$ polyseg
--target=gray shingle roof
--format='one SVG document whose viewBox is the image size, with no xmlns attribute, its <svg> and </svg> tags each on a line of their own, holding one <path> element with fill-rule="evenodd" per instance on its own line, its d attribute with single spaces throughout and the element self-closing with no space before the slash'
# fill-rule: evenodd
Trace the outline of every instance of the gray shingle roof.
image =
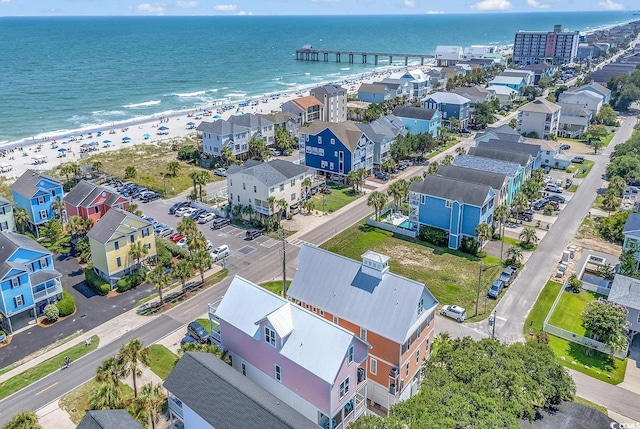
<svg viewBox="0 0 640 429">
<path fill-rule="evenodd" d="M 623 234 L 628 233 L 633 233 L 640 234 L 640 214 L 636 213 L 632 213 L 628 215 L 628 216 L 622 231 Z"/>
<path fill-rule="evenodd" d="M 273 123 L 277 125 L 281 125 L 286 123 L 287 121 L 291 120 L 295 121 L 299 120 L 299 116 L 289 112 L 278 112 L 270 114 L 258 114 L 258 116 L 264 118 Z"/>
<path fill-rule="evenodd" d="M 288 292 L 290 297 L 312 305 L 368 330 L 400 344 L 404 343 L 408 335 L 415 330 L 415 324 L 437 306 L 438 302 L 425 285 L 390 272 L 384 273 L 381 280 L 362 271 L 362 263 L 309 245 L 303 245 L 297 257 L 299 266 Z M 422 298 L 424 311 L 419 315 L 417 309 Z"/>
<path fill-rule="evenodd" d="M 61 274 L 57 271 L 53 270 L 43 270 L 35 272 L 30 276 L 32 285 L 37 285 L 45 282 L 52 279 L 61 278 Z"/>
<path fill-rule="evenodd" d="M 505 124 L 501 126 L 497 127 L 488 127 L 483 131 L 476 133 L 476 139 L 477 139 L 488 134 L 493 134 L 497 136 L 501 136 L 500 139 L 503 139 L 502 136 L 514 136 L 512 137 L 523 138 L 516 130 Z"/>
<path fill-rule="evenodd" d="M 389 86 L 383 83 L 374 83 L 370 84 L 366 83 L 362 83 L 359 88 L 357 92 L 364 92 L 378 94 L 387 94 L 390 90 Z"/>
<path fill-rule="evenodd" d="M 0 206 L 3 206 L 8 204 L 11 205 L 12 203 L 4 198 L 0 197 Z"/>
<path fill-rule="evenodd" d="M 212 354 L 206 353 L 186 352 L 178 362 L 164 383 L 164 387 L 209 424 L 217 429 L 314 429 L 318 426 L 276 397 L 252 381 Z"/>
<path fill-rule="evenodd" d="M 530 160 L 531 156 L 527 153 L 509 152 L 502 150 L 480 147 L 473 147 L 468 150 L 468 155 L 476 156 L 510 162 L 516 163 L 522 166 L 527 166 Z"/>
<path fill-rule="evenodd" d="M 640 280 L 624 276 L 618 273 L 614 278 L 607 300 L 622 305 L 629 308 L 640 310 Z"/>
<path fill-rule="evenodd" d="M 510 141 L 506 141 L 494 139 L 490 139 L 490 140 L 477 143 L 478 147 L 483 148 L 487 148 L 496 150 L 501 151 L 521 153 L 527 154 L 533 157 L 537 157 L 541 149 L 540 145 L 533 144 L 521 143 Z"/>
<path fill-rule="evenodd" d="M 336 85 L 331 84 L 327 84 L 322 86 L 311 89 L 310 92 L 311 94 L 318 93 L 324 93 L 332 95 L 335 94 L 345 94 L 345 96 L 347 91 L 344 87 Z"/>
<path fill-rule="evenodd" d="M 417 107 L 407 106 L 396 106 L 393 111 L 393 115 L 400 117 L 425 120 L 432 120 L 437 111 L 433 109 L 426 109 Z"/>
<path fill-rule="evenodd" d="M 124 220 L 125 218 L 130 217 L 138 219 L 143 222 L 145 222 L 149 225 L 152 225 L 148 221 L 133 214 L 118 208 L 110 208 L 100 219 L 87 234 L 87 237 L 92 238 L 101 243 L 106 243 L 113 235 L 119 226 Z"/>
<path fill-rule="evenodd" d="M 615 422 L 605 414 L 593 408 L 573 402 L 565 401 L 553 409 L 537 409 L 538 415 L 533 421 L 521 420 L 519 425 L 521 429 L 560 429 L 558 428 L 584 429 L 603 428 L 618 427 L 610 424 Z"/>
<path fill-rule="evenodd" d="M 489 186 L 495 190 L 501 190 L 507 180 L 507 175 L 492 172 L 479 170 L 453 165 L 441 165 L 437 171 L 437 175 L 461 180 L 466 182 L 482 184 Z"/>
<path fill-rule="evenodd" d="M 103 191 L 111 193 L 111 191 L 107 191 L 103 188 L 95 185 L 85 180 L 80 180 L 64 197 L 64 201 L 75 207 L 82 206 L 83 204 L 88 204 L 98 196 Z"/>
<path fill-rule="evenodd" d="M 492 91 L 489 91 L 484 88 L 481 88 L 477 86 L 473 86 L 469 87 L 460 87 L 452 89 L 451 92 L 455 93 L 470 99 L 470 103 L 474 104 L 480 102 L 484 101 L 490 97 Z"/>
<path fill-rule="evenodd" d="M 277 159 L 267 162 L 245 163 L 244 166 L 230 170 L 229 174 L 234 174 L 238 173 L 247 174 L 255 177 L 261 182 L 269 187 L 273 185 L 278 184 L 290 179 L 295 178 L 308 172 L 309 168 L 284 160 Z"/>
<path fill-rule="evenodd" d="M 208 122 L 204 121 L 197 127 L 197 131 L 204 132 L 220 136 L 224 135 L 235 134 L 245 132 L 249 132 L 249 128 L 226 121 L 222 119 L 219 119 L 213 122 Z"/>
<path fill-rule="evenodd" d="M 356 149 L 358 143 L 363 133 L 353 121 L 346 121 L 337 123 L 322 121 L 315 121 L 307 127 L 301 128 L 300 132 L 312 135 L 316 135 L 328 128 L 344 145 L 352 151 Z"/>
<path fill-rule="evenodd" d="M 21 269 L 26 269 L 25 264 L 7 262 L 8 260 L 15 251 L 21 248 L 33 250 L 39 253 L 50 255 L 51 252 L 35 241 L 24 235 L 7 231 L 2 231 L 0 234 L 0 277 L 4 276 L 13 267 Z"/>
<path fill-rule="evenodd" d="M 540 113 L 553 113 L 561 109 L 557 104 L 556 104 L 545 99 L 541 97 L 534 100 L 522 106 L 517 109 L 519 111 L 533 112 Z"/>
<path fill-rule="evenodd" d="M 34 196 L 38 191 L 37 185 L 41 179 L 47 180 L 62 186 L 62 182 L 49 176 L 36 171 L 29 169 L 11 185 L 11 189 L 23 196 L 30 198 Z"/>
<path fill-rule="evenodd" d="M 143 426 L 139 423 L 125 410 L 121 409 L 115 410 L 104 410 L 100 411 L 94 410 L 88 411 L 78 425 L 76 429 L 143 429 Z"/>
<path fill-rule="evenodd" d="M 578 116 L 587 117 L 592 116 L 592 112 L 585 107 L 577 104 L 572 104 L 558 102 L 557 105 L 561 106 L 560 117 L 561 122 L 563 116 Z"/>
<path fill-rule="evenodd" d="M 426 195 L 442 198 L 478 207 L 482 207 L 487 198 L 487 194 L 491 191 L 491 187 L 483 184 L 469 182 L 453 178 L 428 174 L 422 182 L 417 181 L 412 183 L 410 187 L 411 191 Z"/>
<path fill-rule="evenodd" d="M 505 175 L 509 177 L 514 177 L 521 166 L 518 164 L 511 162 L 498 160 L 476 156 L 464 155 L 456 156 L 453 162 L 453 165 L 479 170 L 492 172 Z"/>
<path fill-rule="evenodd" d="M 233 115 L 228 118 L 228 122 L 233 124 L 238 125 L 249 128 L 253 130 L 275 124 L 273 122 L 261 116 L 250 113 L 241 115 Z"/>
</svg>

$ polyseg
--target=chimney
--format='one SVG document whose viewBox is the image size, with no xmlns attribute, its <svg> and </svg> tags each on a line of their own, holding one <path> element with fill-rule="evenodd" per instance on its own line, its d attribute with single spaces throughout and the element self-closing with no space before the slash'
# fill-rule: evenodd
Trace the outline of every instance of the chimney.
<svg viewBox="0 0 640 429">
<path fill-rule="evenodd" d="M 362 267 L 361 269 L 363 273 L 377 278 L 382 279 L 384 274 L 389 271 L 388 262 L 390 258 L 387 256 L 369 250 L 362 255 Z"/>
</svg>

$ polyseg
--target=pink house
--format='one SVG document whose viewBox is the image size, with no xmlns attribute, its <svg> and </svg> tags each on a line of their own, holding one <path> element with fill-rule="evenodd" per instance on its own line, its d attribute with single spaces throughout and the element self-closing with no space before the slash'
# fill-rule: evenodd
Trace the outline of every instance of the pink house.
<svg viewBox="0 0 640 429">
<path fill-rule="evenodd" d="M 235 369 L 321 427 L 340 429 L 364 413 L 367 381 L 359 365 L 367 360 L 369 345 L 348 331 L 236 275 L 215 313 L 220 327 L 220 345 L 229 351 Z"/>
<path fill-rule="evenodd" d="M 67 193 L 64 197 L 65 208 L 68 216 L 79 216 L 84 219 L 90 218 L 96 223 L 110 208 L 115 207 L 125 209 L 129 206 L 130 201 L 118 193 L 82 180 Z"/>
</svg>

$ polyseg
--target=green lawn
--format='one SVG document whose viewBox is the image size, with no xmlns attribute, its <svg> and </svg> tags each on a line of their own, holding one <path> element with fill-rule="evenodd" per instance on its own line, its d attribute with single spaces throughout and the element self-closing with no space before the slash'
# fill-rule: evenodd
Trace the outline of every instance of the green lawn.
<svg viewBox="0 0 640 429">
<path fill-rule="evenodd" d="M 585 337 L 586 331 L 582 325 L 581 314 L 586 307 L 588 303 L 598 298 L 604 296 L 594 292 L 582 290 L 580 293 L 574 293 L 567 291 L 563 293 L 549 321 L 549 323 L 560 328 L 570 331 Z"/>
<path fill-rule="evenodd" d="M 576 166 L 576 170 L 575 171 L 577 172 L 575 176 L 577 178 L 584 178 L 588 175 L 592 168 L 594 164 L 594 162 L 590 160 L 585 159 L 583 164 L 577 164 L 571 163 Z M 584 173 L 582 172 L 586 169 Z"/>
<path fill-rule="evenodd" d="M 331 194 L 323 194 L 318 192 L 316 195 L 312 196 L 311 200 L 315 206 L 315 210 L 319 212 L 323 212 L 323 206 L 326 213 L 332 213 L 345 206 L 364 194 L 354 194 L 352 187 L 343 185 L 334 184 L 330 182 L 328 184 L 332 191 Z M 323 197 L 324 199 L 324 207 L 323 204 Z"/>
<path fill-rule="evenodd" d="M 562 365 L 614 385 L 620 383 L 624 378 L 627 360 L 611 359 L 605 354 L 592 350 L 592 356 L 585 355 L 586 347 L 549 335 L 549 345 Z M 542 330 L 543 323 L 557 295 L 562 287 L 560 283 L 548 281 L 531 310 L 525 322 L 524 333 L 531 337 Z"/>
<path fill-rule="evenodd" d="M 575 193 L 577 191 L 578 187 L 578 185 L 576 184 L 572 184 L 568 189 L 568 190 L 566 191 Z"/>
<path fill-rule="evenodd" d="M 39 364 L 1 383 L 0 384 L 0 400 L 5 398 L 10 395 L 39 380 L 49 374 L 62 369 L 65 357 L 70 357 L 72 362 L 96 349 L 99 344 L 99 340 L 98 336 L 93 336 L 89 346 L 82 342 Z"/>
<path fill-rule="evenodd" d="M 443 247 L 438 247 L 412 239 L 395 237 L 393 233 L 368 226 L 360 222 L 325 243 L 320 247 L 359 261 L 362 254 L 369 249 L 390 256 L 390 269 L 394 273 L 426 284 L 441 304 L 456 304 L 465 307 L 469 316 L 474 316 L 480 266 L 479 259 L 470 255 Z M 483 268 L 479 299 L 479 316 L 467 319 L 475 322 L 487 316 L 496 305 L 497 300 L 487 300 L 486 313 L 484 298 L 490 285 L 497 277 L 501 269 L 498 258 L 489 256 L 482 259 Z"/>
<path fill-rule="evenodd" d="M 68 413 L 73 423 L 78 425 L 87 412 L 91 410 L 90 401 L 92 393 L 100 384 L 93 379 L 63 396 L 60 400 L 59 403 L 60 408 Z M 133 397 L 133 389 L 124 383 L 120 383 L 121 395 L 125 403 L 130 402 Z"/>
<path fill-rule="evenodd" d="M 260 286 L 270 291 L 275 294 L 280 295 L 282 294 L 282 280 L 275 280 L 277 281 L 272 281 L 261 283 Z M 287 283 L 287 287 L 288 289 L 291 283 L 291 280 L 287 280 L 286 283 Z"/>
<path fill-rule="evenodd" d="M 166 379 L 175 366 L 177 360 L 177 356 L 164 346 L 157 344 L 155 344 L 148 347 L 149 367 L 155 374 L 163 380 Z"/>
<path fill-rule="evenodd" d="M 608 412 L 607 408 L 600 405 L 594 403 L 588 400 L 578 396 L 574 396 L 573 402 L 586 406 L 601 412 L 606 415 Z"/>
<path fill-rule="evenodd" d="M 537 245 L 530 246 L 524 245 L 523 244 L 519 239 L 514 238 L 505 236 L 504 239 L 504 244 L 510 246 L 516 246 L 522 249 L 523 250 L 530 251 L 534 251 L 537 249 Z M 506 253 L 506 248 L 505 251 Z"/>
</svg>

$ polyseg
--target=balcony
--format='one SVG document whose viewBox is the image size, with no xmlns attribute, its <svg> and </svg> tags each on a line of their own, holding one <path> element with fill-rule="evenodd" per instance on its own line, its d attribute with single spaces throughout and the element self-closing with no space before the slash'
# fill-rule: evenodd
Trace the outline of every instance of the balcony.
<svg viewBox="0 0 640 429">
<path fill-rule="evenodd" d="M 59 294 L 63 292 L 62 286 L 59 279 L 54 279 L 44 284 L 44 289 L 40 290 L 36 292 L 35 289 L 39 288 L 43 285 L 41 284 L 33 288 L 34 302 L 38 302 L 51 297 Z"/>
<path fill-rule="evenodd" d="M 168 406 L 169 410 L 174 414 L 180 418 L 183 419 L 183 415 L 182 402 L 174 396 L 170 394 L 167 396 Z"/>
</svg>

